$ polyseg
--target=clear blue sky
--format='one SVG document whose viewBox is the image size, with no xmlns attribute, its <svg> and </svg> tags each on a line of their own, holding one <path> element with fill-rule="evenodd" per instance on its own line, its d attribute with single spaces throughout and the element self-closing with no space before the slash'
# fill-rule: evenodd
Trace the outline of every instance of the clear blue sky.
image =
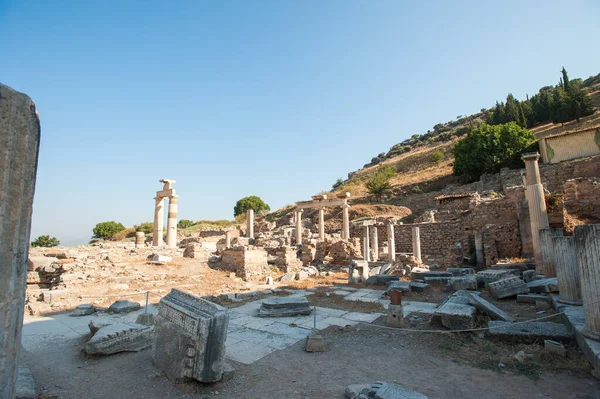
<svg viewBox="0 0 600 399">
<path fill-rule="evenodd" d="M 31 237 L 49 233 L 67 244 L 86 242 L 96 222 L 116 219 L 128 226 L 153 219 L 154 197 L 162 177 L 177 180 L 180 219 L 231 219 L 235 201 L 247 195 L 259 195 L 275 209 L 329 188 L 333 182 L 414 133 L 424 133 L 435 124 L 488 107 L 511 91 L 519 99 L 557 81 L 563 64 L 573 79 L 600 73 L 600 54 L 598 50 L 600 6 L 599 1 L 429 1 L 276 0 L 234 1 L 92 1 L 0 0 L 0 82 L 32 96 L 41 117 L 42 139 Z"/>
</svg>

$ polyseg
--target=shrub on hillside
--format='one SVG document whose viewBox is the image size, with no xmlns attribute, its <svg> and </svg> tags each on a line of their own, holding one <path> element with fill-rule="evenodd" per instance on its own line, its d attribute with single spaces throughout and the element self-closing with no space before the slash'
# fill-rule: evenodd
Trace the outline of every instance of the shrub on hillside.
<svg viewBox="0 0 600 399">
<path fill-rule="evenodd" d="M 263 211 L 269 211 L 270 209 L 269 205 L 264 202 L 260 197 L 256 196 L 249 196 L 241 199 L 237 201 L 236 205 L 234 207 L 234 217 L 245 214 L 248 209 L 253 209 L 257 213 Z"/>
<path fill-rule="evenodd" d="M 33 241 L 31 242 L 31 246 L 34 247 L 52 247 L 60 245 L 60 241 L 56 238 L 55 237 L 51 237 L 48 235 L 42 235 L 37 238 Z"/>
<path fill-rule="evenodd" d="M 444 159 L 444 156 L 442 152 L 438 150 L 435 151 L 431 153 L 431 159 L 433 163 L 438 164 Z"/>
<path fill-rule="evenodd" d="M 393 166 L 389 165 L 385 165 L 377 170 L 369 179 L 365 185 L 367 192 L 375 196 L 376 201 L 380 202 L 384 193 L 391 189 L 390 179 L 396 174 L 396 170 Z"/>
<path fill-rule="evenodd" d="M 115 234 L 121 231 L 125 230 L 125 226 L 123 224 L 113 221 L 109 221 L 103 222 L 97 224 L 93 229 L 93 238 L 102 238 L 106 240 L 111 240 Z"/>
<path fill-rule="evenodd" d="M 153 222 L 143 222 L 139 225 L 134 225 L 133 229 L 134 228 L 136 232 L 143 232 L 147 235 L 152 234 L 153 232 Z"/>
<path fill-rule="evenodd" d="M 343 185 L 343 181 L 342 178 L 338 178 L 334 184 L 332 186 L 332 190 L 335 190 L 339 188 Z"/>
<path fill-rule="evenodd" d="M 177 227 L 181 229 L 185 229 L 195 225 L 197 223 L 193 221 L 185 219 L 182 219 L 178 221 Z"/>
<path fill-rule="evenodd" d="M 454 170 L 454 175 L 465 176 L 471 181 L 477 181 L 482 173 L 497 173 L 503 167 L 522 167 L 521 154 L 530 151 L 535 142 L 535 137 L 532 133 L 513 122 L 501 125 L 490 125 L 484 124 L 470 131 L 466 137 L 455 144 L 453 151 L 455 157 Z"/>
</svg>

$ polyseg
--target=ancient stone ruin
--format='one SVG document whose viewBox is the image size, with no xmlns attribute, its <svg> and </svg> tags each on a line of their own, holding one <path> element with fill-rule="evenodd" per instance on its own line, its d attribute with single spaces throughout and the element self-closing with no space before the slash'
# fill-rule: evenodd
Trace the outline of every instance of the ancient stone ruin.
<svg viewBox="0 0 600 399">
<path fill-rule="evenodd" d="M 163 189 L 156 192 L 155 203 L 153 241 L 153 246 L 160 246 L 165 245 L 163 238 L 164 214 L 164 207 L 165 199 L 168 197 L 169 201 L 167 219 L 167 224 L 166 245 L 171 248 L 177 248 L 177 206 L 179 197 L 176 193 L 173 184 L 175 184 L 175 180 L 163 179 L 159 181 L 164 184 Z"/>
</svg>

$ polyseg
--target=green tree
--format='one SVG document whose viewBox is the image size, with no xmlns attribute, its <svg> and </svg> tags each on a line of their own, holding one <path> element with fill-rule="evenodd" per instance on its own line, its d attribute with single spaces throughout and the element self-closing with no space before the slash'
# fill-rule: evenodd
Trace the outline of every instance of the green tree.
<svg viewBox="0 0 600 399">
<path fill-rule="evenodd" d="M 334 184 L 332 186 L 332 190 L 335 190 L 339 188 L 343 185 L 343 181 L 342 178 L 338 178 Z"/>
<path fill-rule="evenodd" d="M 178 221 L 177 227 L 181 229 L 185 229 L 195 225 L 197 223 L 191 220 L 182 219 Z"/>
<path fill-rule="evenodd" d="M 141 225 L 134 225 L 133 228 L 134 228 L 136 232 L 143 232 L 147 235 L 153 233 L 153 222 L 143 222 L 139 224 Z"/>
<path fill-rule="evenodd" d="M 256 196 L 249 196 L 241 199 L 237 201 L 236 205 L 234 207 L 234 217 L 244 214 L 248 209 L 252 209 L 257 213 L 265 210 L 268 211 L 270 210 L 270 206 L 263 201 L 260 197 Z"/>
<path fill-rule="evenodd" d="M 51 237 L 48 235 L 42 235 L 35 239 L 31 244 L 32 247 L 52 247 L 60 245 L 60 241 L 56 238 L 55 237 Z"/>
<path fill-rule="evenodd" d="M 115 234 L 123 230 L 125 230 L 125 226 L 123 224 L 113 221 L 109 221 L 103 222 L 97 224 L 93 229 L 94 238 L 102 238 L 106 240 L 112 239 Z"/>
<path fill-rule="evenodd" d="M 476 181 L 483 173 L 496 173 L 503 167 L 520 166 L 520 157 L 522 153 L 527 152 L 535 141 L 534 135 L 514 122 L 501 125 L 492 125 L 484 124 L 472 130 L 466 137 L 455 144 L 453 151 L 455 157 L 454 168 L 454 175 L 467 176 L 470 181 Z"/>
<path fill-rule="evenodd" d="M 569 105 L 569 115 L 571 119 L 576 119 L 578 122 L 581 117 L 590 115 L 594 113 L 595 109 L 592 98 L 588 96 L 586 90 L 582 86 L 582 82 L 578 79 L 569 82 L 569 88 L 567 90 Z"/>
<path fill-rule="evenodd" d="M 370 178 L 365 185 L 367 192 L 375 196 L 377 202 L 380 202 L 384 193 L 388 191 L 392 186 L 390 180 L 396 173 L 396 169 L 390 165 L 385 165 L 377 170 Z"/>
<path fill-rule="evenodd" d="M 564 89 L 564 90 L 568 92 L 570 87 L 570 81 L 566 70 L 563 65 L 561 72 L 562 74 L 562 85 Z"/>
</svg>

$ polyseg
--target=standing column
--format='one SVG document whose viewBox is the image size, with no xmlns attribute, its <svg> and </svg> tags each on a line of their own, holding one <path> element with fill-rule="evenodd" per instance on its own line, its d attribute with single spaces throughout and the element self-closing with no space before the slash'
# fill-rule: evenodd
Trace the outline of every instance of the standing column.
<svg viewBox="0 0 600 399">
<path fill-rule="evenodd" d="M 231 233 L 230 231 L 226 231 L 225 236 L 225 248 L 227 249 L 231 248 Z"/>
<path fill-rule="evenodd" d="M 395 238 L 394 233 L 394 226 L 392 222 L 389 222 L 387 226 L 388 244 L 388 261 L 391 262 L 395 262 L 396 256 Z"/>
<path fill-rule="evenodd" d="M 157 196 L 153 199 L 155 199 L 155 209 L 153 231 L 153 246 L 159 246 L 163 245 L 163 235 L 164 213 L 164 199 Z"/>
<path fill-rule="evenodd" d="M 167 226 L 167 236 L 166 238 L 167 242 L 167 246 L 171 248 L 176 248 L 177 230 L 177 216 L 178 206 L 177 206 L 179 195 L 174 195 L 169 198 L 169 204 Z"/>
<path fill-rule="evenodd" d="M 368 226 L 364 226 L 363 247 L 363 259 L 368 262 L 370 261 L 370 253 L 369 232 L 369 228 Z"/>
<path fill-rule="evenodd" d="M 300 209 L 296 211 L 296 245 L 302 245 L 302 213 L 303 211 L 304 210 Z"/>
<path fill-rule="evenodd" d="M 539 153 L 530 153 L 528 154 L 523 154 L 521 158 L 525 162 L 526 172 L 526 184 L 525 193 L 528 204 L 531 222 L 531 228 L 533 249 L 536 266 L 536 271 L 541 274 L 543 271 L 543 260 L 541 252 L 541 248 L 539 231 L 543 229 L 549 228 L 548 218 L 543 188 L 541 181 L 538 164 L 539 157 Z"/>
<path fill-rule="evenodd" d="M 345 203 L 342 207 L 343 213 L 343 239 L 348 240 L 350 239 L 350 231 L 349 214 L 349 210 L 350 206 L 346 204 Z"/>
<path fill-rule="evenodd" d="M 377 261 L 379 260 L 379 256 L 378 237 L 378 229 L 376 225 L 371 227 L 371 246 L 373 250 L 372 260 L 376 262 Z"/>
<path fill-rule="evenodd" d="M 135 246 L 136 248 L 140 248 L 145 246 L 145 233 L 143 232 L 139 232 L 139 231 L 135 233 Z"/>
<path fill-rule="evenodd" d="M 416 258 L 421 262 L 421 256 L 420 235 L 420 228 L 417 226 L 413 227 L 412 228 L 412 236 L 413 256 Z"/>
<path fill-rule="evenodd" d="M 0 84 L 0 245 L 0 398 L 14 398 L 17 373 L 17 362 L 20 350 L 24 306 L 32 208 L 36 177 L 40 135 L 40 126 L 34 103 L 29 97 L 6 86 Z"/>
<path fill-rule="evenodd" d="M 557 275 L 556 269 L 555 254 L 553 243 L 553 237 L 558 237 L 563 236 L 563 229 L 544 229 L 540 231 L 540 248 L 542 256 L 543 262 L 543 269 L 545 277 L 556 277 Z"/>
<path fill-rule="evenodd" d="M 247 212 L 247 237 L 250 238 L 254 238 L 254 210 L 252 209 L 248 209 Z"/>
<path fill-rule="evenodd" d="M 600 341 L 600 305 L 598 302 L 600 299 L 600 224 L 592 224 L 590 225 L 575 226 L 575 246 L 577 261 L 579 268 L 582 300 L 584 307 L 585 320 L 586 324 L 581 333 L 589 338 Z"/>
<path fill-rule="evenodd" d="M 485 259 L 483 241 L 483 233 L 481 232 L 476 232 L 474 236 L 475 241 L 476 263 L 477 267 L 481 269 L 485 266 Z"/>
<path fill-rule="evenodd" d="M 324 208 L 319 208 L 319 239 L 320 241 L 324 241 L 325 237 L 325 233 L 324 216 Z"/>
<path fill-rule="evenodd" d="M 555 261 L 559 291 L 559 301 L 571 305 L 582 305 L 581 292 L 580 277 L 576 254 L 574 237 L 554 237 L 552 238 L 555 255 L 554 261 Z"/>
</svg>

